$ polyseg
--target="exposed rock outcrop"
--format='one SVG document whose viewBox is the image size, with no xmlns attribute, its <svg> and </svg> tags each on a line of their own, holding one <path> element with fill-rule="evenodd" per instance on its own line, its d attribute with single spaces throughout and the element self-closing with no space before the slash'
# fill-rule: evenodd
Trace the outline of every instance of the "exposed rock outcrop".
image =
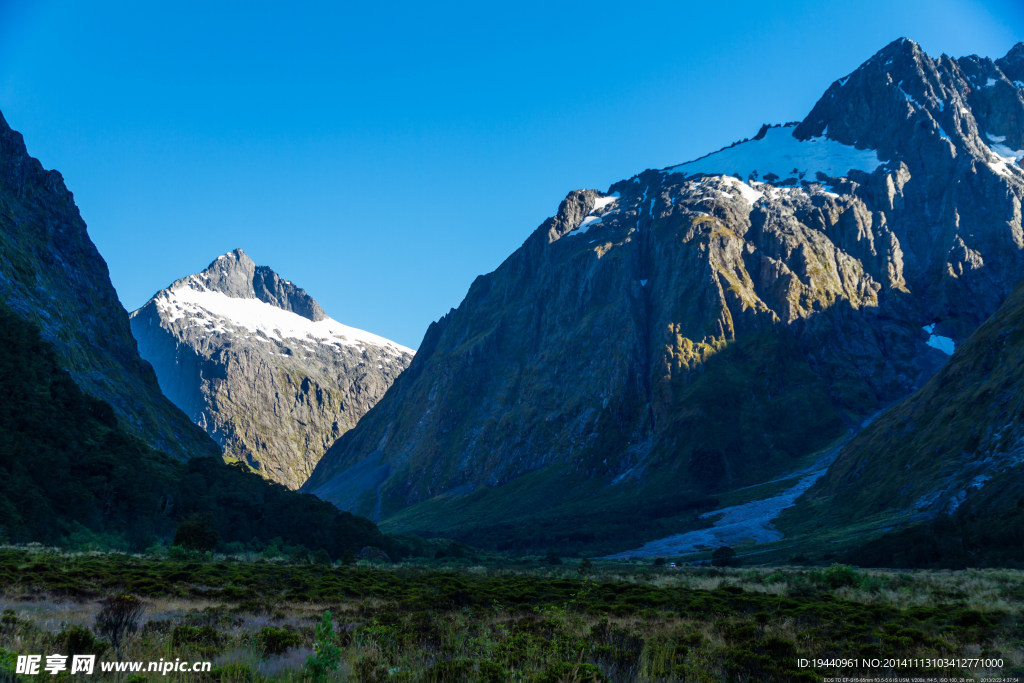
<svg viewBox="0 0 1024 683">
<path fill-rule="evenodd" d="M 159 450 L 181 458 L 216 454 L 216 446 L 161 394 L 151 367 L 139 358 L 126 313 L 110 281 L 106 264 L 89 238 L 85 224 L 59 172 L 44 170 L 38 160 L 28 156 L 21 134 L 12 131 L 0 115 L 0 296 L 16 313 L 39 326 L 45 340 L 53 344 L 61 364 L 85 392 L 113 405 L 122 426 L 130 433 L 140 437 Z"/>
<path fill-rule="evenodd" d="M 131 314 L 131 330 L 138 340 L 141 355 L 152 364 L 165 394 L 223 447 L 225 458 L 241 460 L 268 478 L 294 489 L 302 484 L 325 451 L 382 397 L 397 376 L 409 365 L 413 351 L 375 335 L 342 325 L 327 317 L 317 302 L 306 292 L 264 266 L 258 266 L 239 249 L 219 257 L 205 271 L 178 280 Z"/>
<path fill-rule="evenodd" d="M 794 126 L 766 127 L 754 138 L 680 166 L 646 171 L 601 191 L 577 190 L 496 271 L 475 280 L 462 304 L 429 328 L 413 363 L 381 403 L 327 453 L 304 488 L 345 508 L 401 522 L 401 528 L 468 537 L 482 530 L 481 513 L 499 499 L 486 492 L 521 483 L 521 493 L 502 497 L 505 523 L 575 515 L 593 509 L 622 517 L 648 515 L 621 501 L 692 500 L 719 490 L 765 480 L 846 431 L 848 424 L 905 395 L 926 380 L 946 358 L 921 327 L 960 342 L 1000 305 L 1022 272 L 1021 202 L 1024 196 L 1024 83 L 1016 82 L 1020 46 L 1002 60 L 929 58 L 911 41 L 900 39 L 830 87 L 805 120 Z M 419 517 L 401 510 L 429 502 L 431 515 Z"/>
</svg>

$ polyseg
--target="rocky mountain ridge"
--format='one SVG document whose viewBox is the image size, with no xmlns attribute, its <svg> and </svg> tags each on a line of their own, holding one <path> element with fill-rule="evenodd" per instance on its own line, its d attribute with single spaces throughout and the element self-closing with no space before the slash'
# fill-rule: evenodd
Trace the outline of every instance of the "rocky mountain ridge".
<svg viewBox="0 0 1024 683">
<path fill-rule="evenodd" d="M 0 114 L 0 297 L 11 309 L 40 328 L 44 339 L 53 345 L 62 366 L 85 392 L 113 406 L 124 429 L 164 452 L 183 458 L 216 454 L 216 446 L 181 414 L 161 393 L 151 368 L 139 358 L 125 312 L 111 283 L 106 265 L 88 236 L 86 226 L 59 172 L 44 170 L 39 161 L 29 156 L 21 135 L 11 129 Z"/>
<path fill-rule="evenodd" d="M 568 519 L 586 506 L 616 518 L 647 518 L 634 501 L 696 502 L 716 491 L 765 480 L 844 433 L 847 427 L 920 386 L 948 357 L 928 342 L 936 335 L 960 341 L 999 306 L 1019 277 L 1024 245 L 1020 209 L 1024 191 L 1024 83 L 1019 83 L 1023 45 L 1001 59 L 927 57 L 914 42 L 901 38 L 831 86 L 806 118 L 795 126 L 765 127 L 753 138 L 684 165 L 642 172 L 603 191 L 577 190 L 496 271 L 476 279 L 461 305 L 429 328 L 413 363 L 381 403 L 325 455 L 304 489 L 407 531 L 446 533 L 477 541 L 496 529 Z M 505 520 L 486 527 L 480 512 L 500 502 Z"/>
<path fill-rule="evenodd" d="M 216 258 L 205 271 L 175 281 L 131 315 L 131 328 L 143 357 L 153 365 L 164 393 L 223 448 L 225 457 L 244 462 L 264 476 L 294 489 L 303 483 L 323 453 L 383 396 L 415 352 L 381 337 L 343 325 L 329 318 L 310 295 L 266 266 L 257 266 L 240 248 Z"/>
</svg>

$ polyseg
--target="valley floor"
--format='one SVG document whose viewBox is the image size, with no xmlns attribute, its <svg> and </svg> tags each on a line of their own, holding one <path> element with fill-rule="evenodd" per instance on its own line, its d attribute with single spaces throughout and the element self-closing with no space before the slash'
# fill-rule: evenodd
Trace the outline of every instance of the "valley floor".
<svg viewBox="0 0 1024 683">
<path fill-rule="evenodd" d="M 1024 678 L 1024 572 L 1015 570 L 909 571 L 860 570 L 840 565 L 821 568 L 676 568 L 650 562 L 575 562 L 551 566 L 527 559 L 485 564 L 322 565 L 180 553 L 140 556 L 96 553 L 69 554 L 38 548 L 1 548 L 0 559 L 0 680 L 40 680 L 16 674 L 18 655 L 51 655 L 96 654 L 98 663 L 118 660 L 109 642 L 117 629 L 97 623 L 97 614 L 117 596 L 134 595 L 144 608 L 121 644 L 123 661 L 210 662 L 211 672 L 148 675 L 178 681 L 343 680 L 360 681 L 818 681 L 833 675 Z M 839 668 L 803 664 L 800 660 L 850 660 Z M 77 680 L 115 680 L 115 674 L 104 674 L 70 676 Z"/>
</svg>

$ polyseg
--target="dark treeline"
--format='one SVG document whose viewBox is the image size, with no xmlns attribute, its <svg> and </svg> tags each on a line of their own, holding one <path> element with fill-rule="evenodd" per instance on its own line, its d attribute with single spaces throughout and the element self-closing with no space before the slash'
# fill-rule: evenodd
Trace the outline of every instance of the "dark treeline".
<svg viewBox="0 0 1024 683">
<path fill-rule="evenodd" d="M 42 339 L 38 329 L 0 302 L 0 541 L 56 544 L 70 547 L 97 546 L 140 550 L 155 544 L 170 544 L 183 520 L 206 523 L 219 543 L 245 543 L 251 548 L 274 542 L 325 550 L 333 558 L 340 558 L 370 544 L 401 555 L 397 542 L 382 535 L 371 521 L 343 512 L 312 496 L 294 492 L 212 458 L 200 457 L 184 463 L 173 459 L 120 429 L 111 405 L 84 394 L 58 362 L 52 347 Z"/>
</svg>

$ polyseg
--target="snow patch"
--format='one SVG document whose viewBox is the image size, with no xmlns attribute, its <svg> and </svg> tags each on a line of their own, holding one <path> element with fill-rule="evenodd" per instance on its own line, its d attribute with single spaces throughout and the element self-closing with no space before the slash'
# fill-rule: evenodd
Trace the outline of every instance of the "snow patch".
<svg viewBox="0 0 1024 683">
<path fill-rule="evenodd" d="M 621 195 L 617 192 L 610 195 L 596 198 L 595 201 L 595 206 L 591 213 L 593 213 L 601 210 L 610 204 L 617 201 Z"/>
<path fill-rule="evenodd" d="M 763 193 L 755 189 L 746 183 L 731 176 L 722 176 L 722 181 L 738 190 L 740 195 L 744 200 L 752 205 L 763 197 Z"/>
<path fill-rule="evenodd" d="M 867 149 L 862 150 L 824 137 L 818 137 L 803 141 L 794 138 L 790 127 L 769 128 L 762 139 L 742 142 L 696 160 L 664 169 L 669 173 L 680 173 L 688 176 L 700 174 L 736 176 L 743 178 L 763 178 L 771 173 L 781 179 L 808 176 L 813 179 L 819 172 L 830 177 L 844 177 L 853 169 L 871 173 L 883 164 L 875 150 Z"/>
<path fill-rule="evenodd" d="M 604 216 L 617 212 L 618 209 L 609 210 L 605 210 L 609 206 L 617 202 L 620 197 L 620 193 L 616 192 L 610 195 L 595 197 L 595 206 L 574 230 L 568 233 L 566 236 L 576 236 L 586 234 L 590 228 L 600 224 Z"/>
<path fill-rule="evenodd" d="M 268 342 L 290 340 L 308 343 L 355 347 L 377 347 L 396 355 L 415 354 L 413 350 L 374 334 L 342 324 L 330 318 L 315 322 L 295 313 L 284 310 L 255 298 L 234 298 L 220 292 L 208 290 L 197 278 L 189 278 L 186 283 L 157 295 L 155 302 L 162 318 L 171 323 L 181 319 L 205 326 L 213 325 L 214 332 L 227 332 L 225 324 L 244 328 L 253 334 L 253 338 Z"/>
<path fill-rule="evenodd" d="M 1014 150 L 1004 144 L 1005 136 L 998 136 L 994 137 L 986 134 L 992 142 L 989 146 L 990 151 L 996 159 L 986 162 L 989 167 L 998 174 L 1009 177 L 1011 174 L 1011 168 L 1021 171 L 1018 165 L 1019 160 L 1024 159 L 1024 150 Z"/>
<path fill-rule="evenodd" d="M 947 355 L 952 355 L 955 349 L 955 343 L 951 338 L 934 334 L 935 322 L 921 328 L 930 335 L 926 343 L 929 346 L 943 352 Z"/>
<path fill-rule="evenodd" d="M 587 216 L 581 223 L 576 230 L 570 233 L 571 236 L 576 236 L 585 234 L 590 228 L 602 223 L 602 218 L 597 216 Z"/>
<path fill-rule="evenodd" d="M 794 505 L 797 498 L 810 488 L 827 470 L 838 455 L 839 447 L 830 450 L 809 468 L 789 475 L 801 477 L 796 484 L 778 495 L 716 510 L 699 515 L 703 519 L 715 518 L 713 526 L 667 537 L 647 543 L 639 548 L 610 555 L 608 559 L 619 559 L 686 554 L 708 548 L 747 543 L 761 544 L 783 539 L 783 534 L 776 529 L 772 523 L 785 509 Z"/>
<path fill-rule="evenodd" d="M 902 88 L 902 81 L 901 81 L 897 86 L 900 91 L 904 96 L 906 100 L 916 107 L 920 109 L 926 108 Z"/>
</svg>

